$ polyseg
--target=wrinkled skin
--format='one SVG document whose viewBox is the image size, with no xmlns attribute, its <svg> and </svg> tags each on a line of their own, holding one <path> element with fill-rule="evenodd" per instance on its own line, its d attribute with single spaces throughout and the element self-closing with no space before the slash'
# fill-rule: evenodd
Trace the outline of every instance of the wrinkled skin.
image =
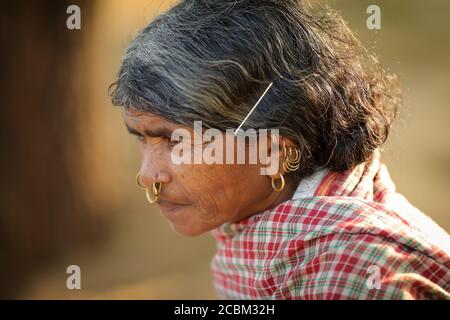
<svg viewBox="0 0 450 320">
<path fill-rule="evenodd" d="M 286 186 L 282 192 L 275 192 L 271 185 L 271 176 L 277 179 L 278 175 L 270 176 L 260 174 L 261 164 L 174 164 L 171 160 L 171 152 L 175 145 L 182 142 L 171 141 L 171 132 L 178 128 L 185 128 L 193 134 L 194 128 L 172 123 L 156 115 L 128 109 L 124 114 L 124 120 L 130 132 L 138 137 L 141 157 L 140 180 L 141 184 L 151 187 L 154 182 L 162 182 L 162 191 L 158 199 L 157 204 L 161 212 L 168 220 L 174 231 L 186 236 L 194 236 L 202 234 L 220 226 L 226 222 L 236 222 L 252 215 L 274 207 L 280 203 L 291 198 L 294 190 L 289 180 L 286 180 Z M 195 144 L 191 141 L 192 148 L 205 148 L 202 144 Z M 290 146 L 290 141 L 281 137 L 279 141 L 284 141 Z"/>
</svg>

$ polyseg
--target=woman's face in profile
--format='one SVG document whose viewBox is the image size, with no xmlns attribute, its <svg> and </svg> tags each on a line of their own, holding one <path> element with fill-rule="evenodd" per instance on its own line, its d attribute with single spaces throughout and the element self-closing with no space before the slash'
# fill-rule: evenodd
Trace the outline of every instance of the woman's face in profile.
<svg viewBox="0 0 450 320">
<path fill-rule="evenodd" d="M 270 183 L 270 177 L 260 174 L 260 164 L 175 164 L 171 158 L 171 152 L 177 143 L 187 143 L 171 141 L 171 135 L 174 130 L 182 128 L 188 130 L 193 136 L 194 132 L 193 128 L 172 123 L 159 116 L 133 110 L 126 110 L 124 118 L 128 130 L 138 138 L 141 157 L 140 182 L 144 185 L 151 187 L 154 182 L 162 182 L 162 191 L 158 199 L 157 204 L 161 212 L 168 220 L 174 230 L 182 235 L 193 236 L 201 234 L 218 227 L 223 223 L 238 221 L 246 217 L 269 208 L 276 201 L 283 198 L 283 194 L 274 193 Z M 196 144 L 191 140 L 191 149 L 193 153 L 196 148 L 204 149 L 204 143 Z"/>
</svg>

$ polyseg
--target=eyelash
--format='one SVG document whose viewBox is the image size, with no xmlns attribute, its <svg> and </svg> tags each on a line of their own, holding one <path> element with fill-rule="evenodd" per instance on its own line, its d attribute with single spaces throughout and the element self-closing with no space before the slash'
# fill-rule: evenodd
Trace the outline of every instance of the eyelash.
<svg viewBox="0 0 450 320">
<path fill-rule="evenodd" d="M 143 142 L 145 138 L 145 137 L 140 135 L 136 135 L 136 139 L 140 142 Z"/>
<path fill-rule="evenodd" d="M 168 145 L 172 147 L 179 143 L 181 141 L 173 141 L 172 142 L 171 137 L 165 136 L 166 137 L 161 137 L 163 138 L 167 141 Z M 137 140 L 140 142 L 144 142 L 145 138 L 145 137 L 140 135 L 136 135 Z"/>
</svg>

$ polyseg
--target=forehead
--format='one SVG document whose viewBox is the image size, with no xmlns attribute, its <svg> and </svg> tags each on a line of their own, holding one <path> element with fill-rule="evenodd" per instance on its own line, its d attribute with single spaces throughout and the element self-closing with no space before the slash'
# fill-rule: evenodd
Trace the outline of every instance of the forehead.
<svg viewBox="0 0 450 320">
<path fill-rule="evenodd" d="M 135 131 L 147 132 L 150 135 L 156 135 L 156 133 L 165 133 L 167 134 L 177 129 L 185 129 L 189 131 L 193 131 L 193 127 L 185 125 L 175 123 L 171 122 L 163 117 L 152 113 L 130 109 L 124 111 L 124 120 L 127 127 Z"/>
<path fill-rule="evenodd" d="M 125 122 L 129 124 L 139 125 L 140 124 L 155 124 L 157 123 L 162 125 L 164 124 L 168 125 L 171 123 L 165 119 L 164 118 L 154 114 L 147 112 L 138 111 L 133 109 L 126 109 L 123 114 Z"/>
</svg>

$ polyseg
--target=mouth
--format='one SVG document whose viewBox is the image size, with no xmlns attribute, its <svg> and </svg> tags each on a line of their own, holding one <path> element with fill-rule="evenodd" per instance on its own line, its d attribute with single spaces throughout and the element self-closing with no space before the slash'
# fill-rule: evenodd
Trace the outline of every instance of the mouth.
<svg viewBox="0 0 450 320">
<path fill-rule="evenodd" d="M 167 216 L 173 215 L 175 213 L 179 211 L 188 207 L 189 206 L 188 204 L 184 204 L 172 202 L 164 200 L 159 199 L 157 202 L 158 205 L 162 212 Z"/>
</svg>

